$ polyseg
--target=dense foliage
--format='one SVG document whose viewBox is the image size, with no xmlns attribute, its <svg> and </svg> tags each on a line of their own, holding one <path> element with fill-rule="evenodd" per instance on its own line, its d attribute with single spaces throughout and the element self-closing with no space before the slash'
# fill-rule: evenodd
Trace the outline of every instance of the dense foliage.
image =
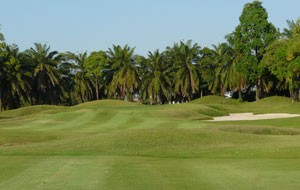
<svg viewBox="0 0 300 190">
<path fill-rule="evenodd" d="M 19 53 L 17 45 L 8 45 L 5 41 L 4 37 L 0 32 L 0 109 L 11 109 L 26 105 L 46 104 L 65 105 L 72 105 L 83 102 L 107 98 L 118 99 L 129 101 L 139 101 L 146 104 L 159 104 L 173 102 L 183 102 L 192 100 L 208 94 L 212 94 L 224 96 L 227 91 L 233 92 L 233 97 L 248 101 L 272 95 L 281 95 L 290 96 L 293 101 L 300 100 L 300 21 L 288 21 L 288 28 L 284 29 L 282 34 L 268 19 L 268 15 L 261 2 L 255 1 L 245 5 L 238 25 L 232 33 L 225 36 L 226 42 L 216 45 L 211 48 L 206 47 L 202 48 L 196 43 L 190 41 L 175 43 L 161 52 L 157 50 L 149 53 L 147 57 L 136 55 L 134 49 L 127 45 L 123 47 L 116 45 L 106 51 L 85 52 L 76 54 L 71 52 L 61 53 L 51 50 L 47 44 L 35 43 L 33 47 Z"/>
</svg>

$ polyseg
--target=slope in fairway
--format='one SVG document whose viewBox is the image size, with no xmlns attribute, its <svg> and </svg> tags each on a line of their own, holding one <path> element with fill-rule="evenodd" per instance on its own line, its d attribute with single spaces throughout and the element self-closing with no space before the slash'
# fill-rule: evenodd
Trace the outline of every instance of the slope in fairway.
<svg viewBox="0 0 300 190">
<path fill-rule="evenodd" d="M 288 99 L 277 97 L 266 98 L 257 103 L 243 103 L 211 96 L 187 104 L 171 105 L 147 106 L 127 102 L 108 100 L 91 102 L 72 107 L 40 106 L 28 107 L 0 113 L 0 189 L 14 190 L 19 189 L 23 190 L 42 189 L 48 190 L 69 189 L 75 190 L 114 189 L 233 189 L 239 190 L 244 189 L 300 189 L 300 121 L 300 117 L 267 120 L 210 122 L 204 121 L 217 116 L 225 116 L 231 113 L 242 113 L 251 112 L 256 114 L 271 113 L 281 113 L 300 114 L 300 103 L 291 104 Z"/>
</svg>

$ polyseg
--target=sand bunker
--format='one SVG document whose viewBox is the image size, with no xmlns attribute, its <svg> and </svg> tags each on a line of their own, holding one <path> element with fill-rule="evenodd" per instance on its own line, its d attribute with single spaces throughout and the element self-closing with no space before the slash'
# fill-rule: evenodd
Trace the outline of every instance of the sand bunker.
<svg viewBox="0 0 300 190">
<path fill-rule="evenodd" d="M 209 121 L 230 121 L 247 120 L 257 120 L 272 119 L 285 118 L 300 117 L 300 114 L 291 114 L 281 113 L 263 114 L 255 115 L 252 113 L 237 113 L 233 114 L 228 115 L 230 116 L 215 117 L 211 120 Z"/>
</svg>

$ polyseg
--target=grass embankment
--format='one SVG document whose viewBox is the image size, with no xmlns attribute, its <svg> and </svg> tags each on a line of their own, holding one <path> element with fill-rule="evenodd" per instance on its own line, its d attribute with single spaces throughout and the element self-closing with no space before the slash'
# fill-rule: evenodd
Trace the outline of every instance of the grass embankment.
<svg viewBox="0 0 300 190">
<path fill-rule="evenodd" d="M 241 112 L 268 113 L 300 113 L 300 103 L 291 104 L 288 98 L 274 97 L 264 99 L 259 102 L 245 103 L 212 96 L 199 99 L 187 104 L 154 106 L 146 106 L 127 102 L 108 100 L 91 102 L 67 108 L 54 106 L 34 106 L 0 113 L 0 189 L 20 189 L 24 190 L 39 189 L 150 189 L 287 189 L 299 189 L 300 167 L 300 118 L 293 118 L 253 121 L 242 121 L 210 122 L 202 121 L 213 117 Z"/>
</svg>

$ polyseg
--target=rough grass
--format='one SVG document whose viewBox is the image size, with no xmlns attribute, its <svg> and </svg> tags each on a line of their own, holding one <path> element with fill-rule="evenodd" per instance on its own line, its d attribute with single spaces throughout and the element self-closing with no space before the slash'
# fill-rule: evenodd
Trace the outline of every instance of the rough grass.
<svg viewBox="0 0 300 190">
<path fill-rule="evenodd" d="M 277 97 L 270 97 L 257 102 L 248 103 L 213 96 L 200 99 L 187 104 L 146 106 L 128 102 L 109 100 L 95 101 L 68 108 L 53 106 L 34 106 L 0 113 L 0 189 L 11 190 L 19 189 L 23 190 L 42 189 L 52 190 L 65 189 L 85 190 L 102 189 L 214 189 L 264 189 L 299 189 L 300 167 L 300 118 L 290 118 L 269 120 L 249 121 L 208 122 L 202 121 L 217 116 L 241 112 L 268 113 L 300 113 L 300 103 L 291 104 L 289 98 Z"/>
</svg>

